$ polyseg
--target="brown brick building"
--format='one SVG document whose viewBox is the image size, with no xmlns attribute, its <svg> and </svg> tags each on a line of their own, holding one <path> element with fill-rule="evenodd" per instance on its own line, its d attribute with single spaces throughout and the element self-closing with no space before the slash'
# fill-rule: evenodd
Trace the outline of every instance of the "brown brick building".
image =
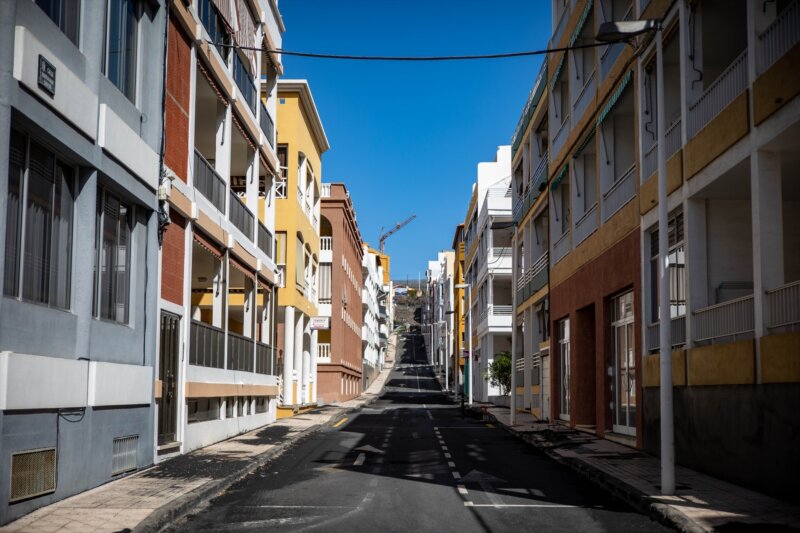
<svg viewBox="0 0 800 533">
<path fill-rule="evenodd" d="M 318 396 L 321 402 L 330 402 L 350 399 L 360 394 L 362 387 L 362 282 L 361 268 L 363 253 L 362 241 L 352 201 L 344 184 L 335 183 L 322 185 L 320 241 L 319 317 L 329 317 L 329 329 L 319 331 L 318 350 Z"/>
</svg>

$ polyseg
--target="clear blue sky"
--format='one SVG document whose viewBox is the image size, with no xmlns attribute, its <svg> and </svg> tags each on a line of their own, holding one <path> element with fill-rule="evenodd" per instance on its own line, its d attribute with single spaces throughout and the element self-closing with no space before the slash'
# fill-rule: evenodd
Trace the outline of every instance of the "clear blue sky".
<svg viewBox="0 0 800 533">
<path fill-rule="evenodd" d="M 508 144 L 544 56 L 463 62 L 405 63 L 339 61 L 284 56 L 285 78 L 308 78 L 331 148 L 323 157 L 323 182 L 345 182 L 353 198 L 362 237 L 375 247 L 382 225 L 387 228 L 415 213 L 418 218 L 387 241 L 386 250 L 391 256 L 392 278 L 416 277 L 439 250 L 450 249 L 456 225 L 464 219 L 478 162 L 493 160 L 498 145 Z M 550 0 L 342 0 L 281 0 L 279 5 L 287 28 L 282 46 L 288 50 L 361 55 L 449 55 L 495 53 L 546 48 L 550 30 Z"/>
</svg>

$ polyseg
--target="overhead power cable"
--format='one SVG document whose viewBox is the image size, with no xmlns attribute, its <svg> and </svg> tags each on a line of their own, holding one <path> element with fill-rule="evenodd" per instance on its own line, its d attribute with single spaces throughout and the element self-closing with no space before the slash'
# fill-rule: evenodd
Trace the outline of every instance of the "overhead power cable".
<svg viewBox="0 0 800 533">
<path fill-rule="evenodd" d="M 433 56 L 393 56 L 371 55 L 355 55 L 292 51 L 283 49 L 268 49 L 256 47 L 241 46 L 232 44 L 207 42 L 220 47 L 234 48 L 242 50 L 263 51 L 291 56 L 326 59 L 366 61 L 456 61 L 494 59 L 522 57 L 540 55 L 565 51 L 603 46 L 609 46 L 607 42 L 601 42 L 557 48 L 512 52 L 488 54 Z"/>
</svg>

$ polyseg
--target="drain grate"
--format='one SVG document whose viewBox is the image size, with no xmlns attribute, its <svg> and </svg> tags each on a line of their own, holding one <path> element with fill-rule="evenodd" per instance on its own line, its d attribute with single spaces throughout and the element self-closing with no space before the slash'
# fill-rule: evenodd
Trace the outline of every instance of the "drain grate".
<svg viewBox="0 0 800 533">
<path fill-rule="evenodd" d="M 112 461 L 112 475 L 116 475 L 136 469 L 137 463 L 138 439 L 138 435 L 114 438 L 113 444 Z"/>
<path fill-rule="evenodd" d="M 56 448 L 32 450 L 12 454 L 11 463 L 11 488 L 9 502 L 14 502 L 54 492 L 56 487 Z"/>
</svg>

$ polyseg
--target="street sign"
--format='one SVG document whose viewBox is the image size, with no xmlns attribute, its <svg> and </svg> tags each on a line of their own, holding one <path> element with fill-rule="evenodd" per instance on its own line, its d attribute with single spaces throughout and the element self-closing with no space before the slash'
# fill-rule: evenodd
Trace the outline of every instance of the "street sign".
<svg viewBox="0 0 800 533">
<path fill-rule="evenodd" d="M 38 85 L 44 92 L 48 93 L 51 97 L 54 96 L 56 88 L 56 67 L 41 55 L 38 55 L 38 77 L 37 79 Z"/>
<path fill-rule="evenodd" d="M 310 330 L 326 330 L 330 329 L 330 317 L 311 317 L 310 322 Z"/>
</svg>

